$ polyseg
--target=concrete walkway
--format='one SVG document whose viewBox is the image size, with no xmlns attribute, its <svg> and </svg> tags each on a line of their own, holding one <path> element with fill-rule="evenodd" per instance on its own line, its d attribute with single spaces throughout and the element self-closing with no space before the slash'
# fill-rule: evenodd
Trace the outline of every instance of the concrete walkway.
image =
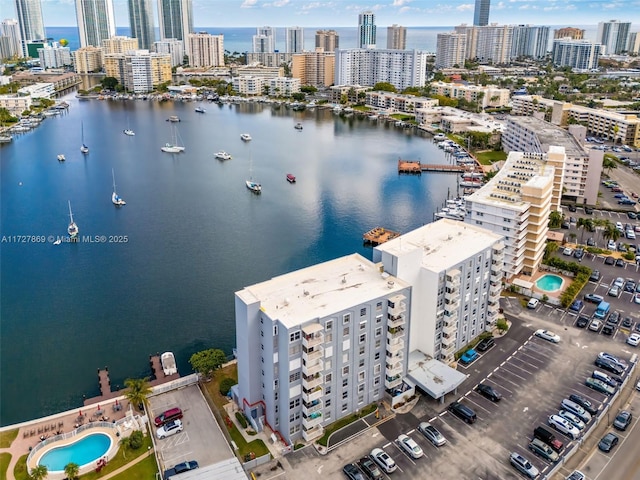
<svg viewBox="0 0 640 480">
<path fill-rule="evenodd" d="M 273 459 L 277 459 L 283 457 L 283 449 L 288 449 L 288 446 L 278 439 L 274 444 L 272 437 L 273 432 L 272 432 L 267 425 L 262 432 L 258 432 L 254 435 L 248 435 L 247 430 L 240 425 L 235 414 L 240 411 L 234 402 L 229 402 L 224 405 L 224 409 L 228 416 L 247 443 L 249 443 L 257 439 L 261 439 L 267 447 L 272 456 Z M 224 428 L 222 424 L 220 428 Z"/>
</svg>

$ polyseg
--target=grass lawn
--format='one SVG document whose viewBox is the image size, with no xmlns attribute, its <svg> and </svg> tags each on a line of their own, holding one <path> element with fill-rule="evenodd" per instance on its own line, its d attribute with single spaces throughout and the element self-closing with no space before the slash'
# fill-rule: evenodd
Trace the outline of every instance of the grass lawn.
<svg viewBox="0 0 640 480">
<path fill-rule="evenodd" d="M 255 454 L 255 457 L 259 457 L 270 452 L 262 440 L 257 439 L 247 444 L 247 442 L 234 424 L 231 428 L 227 427 L 228 430 L 233 440 L 238 448 L 238 454 L 243 462 L 246 454 L 252 453 Z"/>
<path fill-rule="evenodd" d="M 401 114 L 392 114 L 391 117 L 397 120 L 402 121 L 415 121 L 415 115 Z"/>
<path fill-rule="evenodd" d="M 475 155 L 479 162 L 483 165 L 490 165 L 495 162 L 498 161 L 506 160 L 507 157 L 507 153 L 502 151 L 483 151 L 475 153 Z"/>
<path fill-rule="evenodd" d="M 18 434 L 19 429 L 15 429 L 6 431 L 0 433 L 0 448 L 9 448 L 17 436 Z"/>
<path fill-rule="evenodd" d="M 16 480 L 29 480 L 30 478 L 27 472 L 26 465 L 26 461 L 29 454 L 26 454 L 19 458 L 14 469 L 14 476 Z"/>
<path fill-rule="evenodd" d="M 336 431 L 348 425 L 369 414 L 373 412 L 377 409 L 377 403 L 374 403 L 360 410 L 360 412 L 341 419 L 327 426 L 324 431 L 324 435 L 316 442 L 321 445 L 326 447 L 328 440 L 329 436 Z"/>
<path fill-rule="evenodd" d="M 139 449 L 135 450 L 126 449 L 121 446 L 118 451 L 115 457 L 109 459 L 107 466 L 103 468 L 100 472 L 93 471 L 81 476 L 82 480 L 91 480 L 98 479 L 109 473 L 114 471 L 130 462 L 141 455 L 148 455 L 148 447 L 152 447 L 152 441 L 149 435 L 146 435 L 143 439 L 143 444 Z"/>
<path fill-rule="evenodd" d="M 357 105 L 352 108 L 355 110 L 363 112 L 368 112 L 372 110 L 371 107 L 369 107 L 365 105 Z"/>
<path fill-rule="evenodd" d="M 147 480 L 155 478 L 155 474 L 158 473 L 155 455 L 151 455 L 130 468 L 116 476 L 112 477 L 115 480 Z M 82 477 L 83 480 L 86 477 Z"/>
<path fill-rule="evenodd" d="M 12 454 L 4 452 L 6 453 L 0 453 L 0 478 L 5 479 L 7 478 L 7 471 L 9 463 L 11 459 L 11 455 Z"/>
</svg>

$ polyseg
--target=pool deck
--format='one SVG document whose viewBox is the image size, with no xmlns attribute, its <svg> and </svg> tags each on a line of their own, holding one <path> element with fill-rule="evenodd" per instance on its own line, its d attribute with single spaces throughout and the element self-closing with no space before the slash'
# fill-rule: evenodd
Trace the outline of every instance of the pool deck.
<svg viewBox="0 0 640 480">
<path fill-rule="evenodd" d="M 562 293 L 572 281 L 572 279 L 563 275 L 559 273 L 546 271 L 538 271 L 531 277 L 529 277 L 529 281 L 533 283 L 533 291 L 542 295 L 547 295 L 547 297 L 557 299 L 559 300 Z M 563 281 L 561 285 L 558 289 L 554 291 L 550 291 L 544 290 L 536 286 L 536 282 L 546 275 L 552 275 L 560 277 Z"/>
</svg>

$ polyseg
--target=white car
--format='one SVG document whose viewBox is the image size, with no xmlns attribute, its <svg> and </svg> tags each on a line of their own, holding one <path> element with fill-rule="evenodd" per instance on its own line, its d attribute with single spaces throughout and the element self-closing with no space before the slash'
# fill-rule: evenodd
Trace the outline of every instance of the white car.
<svg viewBox="0 0 640 480">
<path fill-rule="evenodd" d="M 560 416 L 566 419 L 581 431 L 585 429 L 585 424 L 578 416 L 571 412 L 563 409 L 559 411 L 559 416 Z"/>
<path fill-rule="evenodd" d="M 553 343 L 559 343 L 561 339 L 560 336 L 548 330 L 543 329 L 539 329 L 533 334 L 536 336 L 545 340 L 549 341 Z"/>
<path fill-rule="evenodd" d="M 158 428 L 156 434 L 159 439 L 162 439 L 168 436 L 170 436 L 182 431 L 183 431 L 183 426 L 181 420 L 177 419 L 172 421 L 165 423 L 162 427 Z"/>
<path fill-rule="evenodd" d="M 565 247 L 563 250 L 563 255 L 568 256 L 574 255 L 573 254 L 573 249 L 570 247 Z"/>
<path fill-rule="evenodd" d="M 593 320 L 592 320 L 588 328 L 592 331 L 596 331 L 596 332 L 601 328 L 602 322 L 599 320 L 595 319 Z"/>
<path fill-rule="evenodd" d="M 558 415 L 551 415 L 548 419 L 548 423 L 551 427 L 555 429 L 561 433 L 575 440 L 580 436 L 580 430 L 572 424 L 566 419 Z"/>
<path fill-rule="evenodd" d="M 528 302 L 527 304 L 527 308 L 531 309 L 535 309 L 539 304 L 539 300 L 535 298 L 531 298 Z"/>
<path fill-rule="evenodd" d="M 374 448 L 371 452 L 370 456 L 380 467 L 383 470 L 387 473 L 393 473 L 397 468 L 397 466 L 393 459 L 383 450 L 379 448 Z"/>
<path fill-rule="evenodd" d="M 636 347 L 640 344 L 640 334 L 638 333 L 633 333 L 628 337 L 627 342 L 627 344 Z"/>
<path fill-rule="evenodd" d="M 413 439 L 406 435 L 402 434 L 397 438 L 398 445 L 408 454 L 415 459 L 419 458 L 423 456 L 423 452 L 421 448 Z"/>
<path fill-rule="evenodd" d="M 621 289 L 624 286 L 625 282 L 624 278 L 620 277 L 617 277 L 614 281 L 612 285 Z"/>
</svg>

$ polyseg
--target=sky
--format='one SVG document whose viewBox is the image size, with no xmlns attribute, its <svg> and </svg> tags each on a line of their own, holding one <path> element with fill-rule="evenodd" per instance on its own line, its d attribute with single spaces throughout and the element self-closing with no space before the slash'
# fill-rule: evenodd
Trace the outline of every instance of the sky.
<svg viewBox="0 0 640 480">
<path fill-rule="evenodd" d="M 364 11 L 373 11 L 376 15 L 376 24 L 383 27 L 393 24 L 408 26 L 454 26 L 462 23 L 473 24 L 474 0 L 249 0 L 193 0 L 194 27 L 251 27 L 260 26 L 345 27 L 357 25 L 358 14 Z M 561 25 L 594 25 L 600 22 L 614 19 L 631 22 L 637 26 L 640 22 L 640 0 L 491 0 L 490 23 L 506 24 Z M 75 0 L 41 0 L 45 26 L 76 26 Z M 127 0 L 113 0 L 117 26 L 129 26 Z M 0 18 L 15 18 L 15 0 L 0 0 Z M 157 0 L 152 0 L 157 16 Z"/>
</svg>

